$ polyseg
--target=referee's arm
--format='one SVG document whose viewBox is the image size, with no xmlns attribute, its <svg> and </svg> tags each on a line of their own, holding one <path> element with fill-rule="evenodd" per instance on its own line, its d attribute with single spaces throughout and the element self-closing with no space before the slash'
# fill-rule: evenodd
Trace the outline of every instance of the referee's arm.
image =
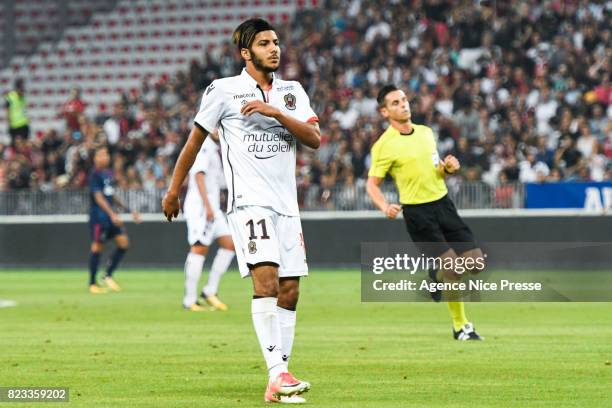
<svg viewBox="0 0 612 408">
<path fill-rule="evenodd" d="M 451 155 L 447 155 L 444 160 L 440 162 L 437 169 L 440 175 L 444 178 L 449 175 L 456 173 L 461 168 L 460 164 L 458 160 L 455 156 Z"/>
<path fill-rule="evenodd" d="M 369 176 L 367 182 L 366 186 L 366 190 L 369 196 L 377 207 L 384 213 L 386 217 L 392 219 L 396 218 L 401 211 L 401 206 L 397 204 L 391 204 L 387 203 L 385 198 L 380 188 L 380 184 L 383 182 L 384 178 L 377 177 L 373 176 Z"/>
</svg>

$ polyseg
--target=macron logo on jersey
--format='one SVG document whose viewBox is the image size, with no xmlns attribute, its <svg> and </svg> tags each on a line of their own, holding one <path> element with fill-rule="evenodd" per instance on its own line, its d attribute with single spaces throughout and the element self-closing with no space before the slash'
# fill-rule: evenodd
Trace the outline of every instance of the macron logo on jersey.
<svg viewBox="0 0 612 408">
<path fill-rule="evenodd" d="M 256 94 L 254 93 L 244 93 L 242 94 L 234 95 L 233 98 L 235 100 L 249 98 L 256 98 Z"/>
<path fill-rule="evenodd" d="M 276 87 L 276 91 L 281 92 L 289 91 L 293 91 L 294 89 L 294 85 L 290 84 L 288 85 L 283 85 Z"/>
</svg>

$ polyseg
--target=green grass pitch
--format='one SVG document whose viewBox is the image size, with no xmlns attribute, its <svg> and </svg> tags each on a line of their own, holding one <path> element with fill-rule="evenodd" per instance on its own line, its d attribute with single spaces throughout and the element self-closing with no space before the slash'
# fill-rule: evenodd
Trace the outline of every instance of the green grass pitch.
<svg viewBox="0 0 612 408">
<path fill-rule="evenodd" d="M 302 283 L 296 340 L 290 370 L 312 383 L 312 390 L 305 395 L 311 407 L 612 407 L 612 303 L 487 303 L 466 305 L 468 316 L 487 341 L 480 343 L 463 343 L 452 340 L 447 310 L 444 304 L 424 303 L 360 304 L 360 278 L 358 272 L 315 270 Z M 181 310 L 183 275 L 178 271 L 119 271 L 116 278 L 125 290 L 120 294 L 91 295 L 86 292 L 86 274 L 69 271 L 0 271 L 0 299 L 16 300 L 18 307 L 0 308 L 0 386 L 69 386 L 70 400 L 66 407 L 262 407 L 267 375 L 251 323 L 250 310 L 251 283 L 230 270 L 222 282 L 221 293 L 231 311 L 194 313 Z M 49 405 L 40 403 L 0 404 L 0 406 L 39 407 Z"/>
</svg>

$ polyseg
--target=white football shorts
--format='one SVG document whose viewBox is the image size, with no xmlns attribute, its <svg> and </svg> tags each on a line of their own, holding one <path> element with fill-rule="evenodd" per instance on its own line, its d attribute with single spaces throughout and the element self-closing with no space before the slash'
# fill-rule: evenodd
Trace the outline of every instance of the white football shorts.
<svg viewBox="0 0 612 408">
<path fill-rule="evenodd" d="M 222 212 L 218 212 L 211 223 L 207 220 L 205 215 L 195 217 L 191 216 L 184 218 L 186 219 L 188 235 L 188 243 L 192 246 L 198 242 L 205 246 L 210 246 L 213 241 L 219 237 L 231 235 L 228 225 L 226 217 Z"/>
<path fill-rule="evenodd" d="M 236 252 L 240 273 L 243 278 L 250 276 L 250 267 L 261 262 L 269 262 L 277 264 L 279 277 L 296 277 L 308 275 L 305 247 L 301 225 L 300 217 L 293 217 L 280 214 L 268 207 L 250 206 L 245 206 L 238 208 L 228 215 L 228 219 Z"/>
</svg>

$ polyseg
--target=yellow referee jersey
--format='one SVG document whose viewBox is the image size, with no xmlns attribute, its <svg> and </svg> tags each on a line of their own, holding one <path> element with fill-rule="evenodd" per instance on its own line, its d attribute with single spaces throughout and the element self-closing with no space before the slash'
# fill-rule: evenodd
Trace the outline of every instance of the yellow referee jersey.
<svg viewBox="0 0 612 408">
<path fill-rule="evenodd" d="M 400 204 L 421 204 L 435 201 L 446 195 L 448 191 L 443 178 L 437 170 L 440 161 L 433 131 L 427 126 L 412 124 L 413 130 L 411 134 L 402 134 L 396 129 L 390 126 L 373 146 L 371 152 L 371 167 L 369 171 L 369 176 L 383 178 L 388 172 L 395 181 L 399 194 Z"/>
</svg>

